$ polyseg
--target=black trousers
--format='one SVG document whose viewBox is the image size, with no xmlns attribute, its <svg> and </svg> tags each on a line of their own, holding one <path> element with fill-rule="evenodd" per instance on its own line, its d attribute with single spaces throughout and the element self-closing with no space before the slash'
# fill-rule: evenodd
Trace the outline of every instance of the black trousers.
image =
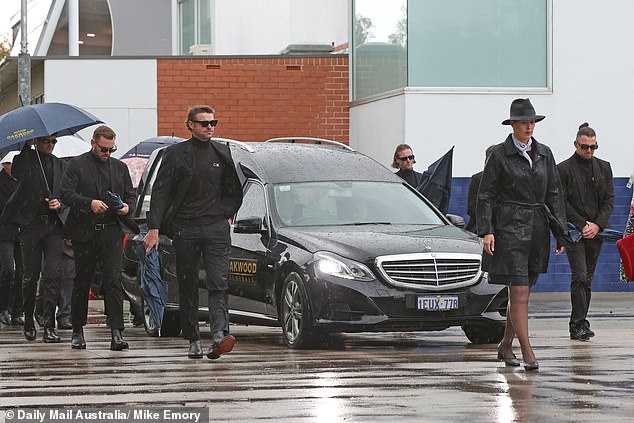
<svg viewBox="0 0 634 423">
<path fill-rule="evenodd" d="M 89 292 L 93 281 L 97 263 L 101 262 L 102 286 L 105 298 L 106 311 L 111 329 L 124 329 L 123 312 L 123 292 L 121 282 L 121 273 L 124 234 L 118 224 L 109 224 L 104 226 L 102 230 L 95 230 L 92 234 L 92 240 L 81 242 L 76 240 L 72 241 L 75 263 L 75 275 L 72 292 L 71 303 L 71 318 L 74 332 L 87 324 Z"/>
<path fill-rule="evenodd" d="M 206 275 L 205 286 L 208 292 L 208 298 L 210 329 L 212 337 L 212 343 L 219 341 L 225 336 L 229 334 L 228 289 L 227 278 L 228 280 L 229 254 L 231 245 L 229 225 L 225 219 L 212 224 L 202 226 L 192 225 L 174 224 L 174 236 L 173 243 L 176 254 L 176 264 L 179 292 L 181 326 L 184 338 L 194 341 L 200 340 L 198 312 L 199 300 L 198 294 L 199 284 L 199 270 L 202 257 Z"/>
<path fill-rule="evenodd" d="M 602 240 L 596 239 L 583 239 L 576 243 L 566 246 L 566 252 L 571 270 L 571 284 L 570 289 L 572 310 L 569 324 L 571 330 L 583 327 L 589 328 L 589 323 L 587 319 L 587 315 L 591 298 L 591 286 L 602 244 Z"/>
<path fill-rule="evenodd" d="M 21 257 L 20 244 L 18 240 L 0 240 L 0 313 L 7 312 L 13 317 L 21 316 L 23 312 L 22 295 L 21 291 L 22 287 L 23 264 Z"/>
<path fill-rule="evenodd" d="M 45 328 L 55 328 L 55 310 L 59 293 L 61 271 L 63 240 L 61 235 L 62 225 L 56 217 L 44 216 L 38 216 L 29 224 L 21 227 L 19 236 L 23 265 L 22 294 L 25 317 L 25 328 L 34 327 L 34 314 L 39 281 L 39 293 L 42 299 L 41 317 Z"/>
</svg>

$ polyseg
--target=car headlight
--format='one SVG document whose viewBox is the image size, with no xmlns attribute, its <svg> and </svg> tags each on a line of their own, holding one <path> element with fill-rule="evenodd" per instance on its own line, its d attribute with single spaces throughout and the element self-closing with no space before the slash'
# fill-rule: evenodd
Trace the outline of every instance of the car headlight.
<svg viewBox="0 0 634 423">
<path fill-rule="evenodd" d="M 366 281 L 370 281 L 375 279 L 375 277 L 368 267 L 355 261 L 347 259 L 331 253 L 318 252 L 314 254 L 315 268 L 318 272 L 340 278 L 351 280 Z"/>
</svg>

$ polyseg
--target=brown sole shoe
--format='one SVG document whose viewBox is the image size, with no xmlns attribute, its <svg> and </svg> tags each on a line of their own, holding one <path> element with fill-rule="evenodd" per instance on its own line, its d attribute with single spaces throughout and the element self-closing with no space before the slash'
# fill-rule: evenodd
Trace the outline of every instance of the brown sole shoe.
<svg viewBox="0 0 634 423">
<path fill-rule="evenodd" d="M 207 354 L 207 358 L 212 359 L 218 359 L 223 354 L 231 352 L 233 348 L 236 343 L 236 338 L 232 335 L 228 335 L 216 344 L 212 345 L 212 346 Z"/>
</svg>

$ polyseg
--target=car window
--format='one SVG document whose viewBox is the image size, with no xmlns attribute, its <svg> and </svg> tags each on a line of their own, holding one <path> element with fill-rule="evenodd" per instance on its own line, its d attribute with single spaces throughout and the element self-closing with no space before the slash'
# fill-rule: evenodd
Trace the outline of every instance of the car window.
<svg viewBox="0 0 634 423">
<path fill-rule="evenodd" d="M 404 185 L 399 183 L 365 181 L 367 182 L 318 182 L 283 184 L 278 184 L 274 186 L 275 208 L 278 217 L 286 226 L 335 225 L 352 225 L 377 223 L 384 224 L 443 224 L 443 222 L 433 210 L 419 197 Z"/>
<path fill-rule="evenodd" d="M 160 157 L 152 164 L 153 170 L 150 176 L 149 180 L 145 186 L 143 193 L 143 199 L 140 208 L 137 213 L 140 218 L 146 218 L 148 212 L 150 208 L 151 196 L 153 185 L 156 179 L 160 166 L 163 156 Z"/>
<path fill-rule="evenodd" d="M 245 188 L 242 205 L 236 215 L 236 220 L 238 220 L 249 217 L 259 217 L 264 218 L 266 214 L 266 206 L 264 190 L 263 186 L 257 182 L 248 182 Z"/>
</svg>

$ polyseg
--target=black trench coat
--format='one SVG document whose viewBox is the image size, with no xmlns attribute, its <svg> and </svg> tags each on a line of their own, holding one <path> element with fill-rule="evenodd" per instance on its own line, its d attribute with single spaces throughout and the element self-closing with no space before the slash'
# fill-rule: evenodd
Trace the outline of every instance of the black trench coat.
<svg viewBox="0 0 634 423">
<path fill-rule="evenodd" d="M 478 194 L 477 211 L 477 234 L 482 237 L 490 233 L 495 235 L 495 247 L 493 256 L 483 252 L 482 269 L 493 275 L 493 280 L 502 283 L 502 279 L 495 276 L 520 276 L 535 277 L 539 274 L 546 272 L 550 253 L 550 242 L 549 227 L 557 238 L 563 235 L 558 229 L 565 227 L 565 210 L 563 192 L 555 161 L 551 151 L 548 147 L 532 139 L 533 163 L 532 169 L 527 159 L 521 156 L 510 134 L 504 142 L 495 146 L 483 172 Z M 549 220 L 545 205 L 549 209 L 551 217 Z"/>
</svg>

